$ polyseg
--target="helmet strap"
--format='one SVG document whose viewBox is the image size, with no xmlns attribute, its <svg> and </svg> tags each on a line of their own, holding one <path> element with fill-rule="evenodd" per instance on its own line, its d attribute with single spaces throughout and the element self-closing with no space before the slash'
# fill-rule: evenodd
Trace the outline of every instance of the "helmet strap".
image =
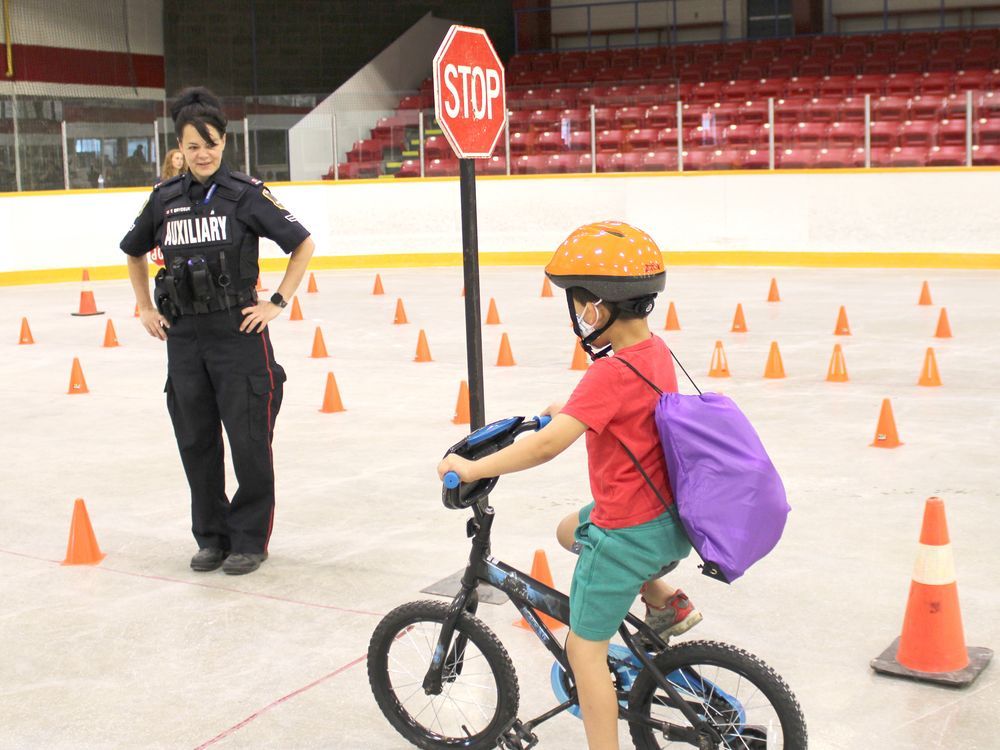
<svg viewBox="0 0 1000 750">
<path fill-rule="evenodd" d="M 580 341 L 581 345 L 592 361 L 608 356 L 613 351 L 610 344 L 602 349 L 596 351 L 591 344 L 612 326 L 618 317 L 619 312 L 616 306 L 610 306 L 610 313 L 608 321 L 602 326 L 594 330 L 591 334 L 584 336 L 578 324 L 576 309 L 571 291 L 567 289 L 566 294 L 569 313 L 573 329 Z"/>
</svg>

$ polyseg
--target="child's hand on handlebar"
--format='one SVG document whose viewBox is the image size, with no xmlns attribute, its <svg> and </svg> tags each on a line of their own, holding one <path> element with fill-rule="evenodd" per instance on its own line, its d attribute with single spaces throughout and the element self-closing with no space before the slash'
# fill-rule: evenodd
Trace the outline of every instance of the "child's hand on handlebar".
<svg viewBox="0 0 1000 750">
<path fill-rule="evenodd" d="M 541 416 L 546 416 L 555 417 L 562 410 L 565 405 L 565 402 L 553 402 L 548 406 L 541 412 Z"/>
<path fill-rule="evenodd" d="M 443 480 L 445 474 L 449 471 L 453 471 L 459 476 L 462 481 L 467 483 L 476 481 L 482 477 L 476 472 L 476 462 L 465 459 L 455 454 L 449 454 L 440 462 L 437 468 L 439 478 Z"/>
</svg>

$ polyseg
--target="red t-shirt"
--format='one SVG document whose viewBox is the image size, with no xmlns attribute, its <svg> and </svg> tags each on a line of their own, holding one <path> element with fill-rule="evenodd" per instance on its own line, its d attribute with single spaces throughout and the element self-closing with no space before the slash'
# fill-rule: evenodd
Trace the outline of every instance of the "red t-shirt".
<svg viewBox="0 0 1000 750">
<path fill-rule="evenodd" d="M 625 348 L 611 356 L 593 363 L 561 411 L 587 425 L 586 440 L 591 487 L 595 505 L 590 521 L 601 528 L 626 528 L 652 520 L 664 512 L 664 508 L 619 442 L 627 446 L 668 503 L 673 503 L 667 475 L 667 470 L 654 419 L 654 411 L 659 396 L 649 385 L 619 360 L 625 359 L 664 392 L 677 392 L 676 376 L 669 350 L 660 338 L 652 334 L 648 340 Z"/>
</svg>

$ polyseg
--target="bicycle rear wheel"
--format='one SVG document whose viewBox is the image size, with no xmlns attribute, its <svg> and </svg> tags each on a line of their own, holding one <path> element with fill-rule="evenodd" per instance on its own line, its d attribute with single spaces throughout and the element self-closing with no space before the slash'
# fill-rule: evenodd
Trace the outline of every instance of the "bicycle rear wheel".
<svg viewBox="0 0 1000 750">
<path fill-rule="evenodd" d="M 782 678 L 758 658 L 743 650 L 727 644 L 707 641 L 691 641 L 668 648 L 653 659 L 657 667 L 699 717 L 708 720 L 721 735 L 723 741 L 714 747 L 736 750 L 807 750 L 807 732 L 804 717 L 796 698 Z M 686 727 L 691 725 L 665 691 L 659 687 L 645 668 L 637 678 L 630 695 L 629 706 L 632 711 L 656 720 Z M 691 745 L 677 741 L 670 741 L 641 722 L 632 721 L 629 727 L 637 749 L 648 750 Z"/>
<path fill-rule="evenodd" d="M 515 720 L 519 701 L 519 690 L 513 665 L 501 642 L 482 622 L 465 612 L 459 617 L 449 653 L 444 662 L 442 693 L 438 695 L 427 695 L 422 686 L 450 606 L 440 602 L 421 601 L 402 605 L 386 615 L 373 633 L 368 651 L 368 672 L 371 689 L 382 712 L 397 731 L 412 744 L 428 750 L 442 748 L 495 748 L 501 736 Z"/>
</svg>

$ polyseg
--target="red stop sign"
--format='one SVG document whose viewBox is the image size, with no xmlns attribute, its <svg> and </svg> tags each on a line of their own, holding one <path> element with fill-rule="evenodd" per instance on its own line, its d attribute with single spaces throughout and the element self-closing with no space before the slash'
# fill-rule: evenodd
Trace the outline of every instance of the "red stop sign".
<svg viewBox="0 0 1000 750">
<path fill-rule="evenodd" d="M 436 117 L 449 143 L 460 158 L 485 158 L 490 156 L 506 123 L 505 83 L 504 68 L 484 29 L 454 25 L 449 31 L 434 57 L 433 73 Z"/>
</svg>

